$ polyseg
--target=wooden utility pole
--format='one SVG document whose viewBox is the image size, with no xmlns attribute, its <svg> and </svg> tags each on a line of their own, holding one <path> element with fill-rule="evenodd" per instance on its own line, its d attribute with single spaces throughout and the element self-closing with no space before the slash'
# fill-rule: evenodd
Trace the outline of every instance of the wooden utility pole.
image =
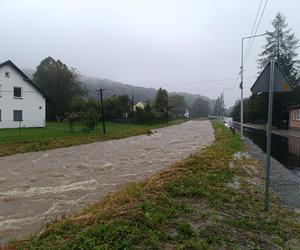
<svg viewBox="0 0 300 250">
<path fill-rule="evenodd" d="M 102 124 L 103 128 L 103 134 L 106 134 L 105 118 L 104 110 L 103 101 L 103 90 L 105 90 L 101 88 L 98 90 L 95 91 L 97 92 L 99 97 L 100 97 L 101 109 Z"/>
<path fill-rule="evenodd" d="M 166 112 L 167 116 L 166 119 L 167 117 L 167 126 L 169 123 L 169 101 L 167 100 Z"/>
</svg>

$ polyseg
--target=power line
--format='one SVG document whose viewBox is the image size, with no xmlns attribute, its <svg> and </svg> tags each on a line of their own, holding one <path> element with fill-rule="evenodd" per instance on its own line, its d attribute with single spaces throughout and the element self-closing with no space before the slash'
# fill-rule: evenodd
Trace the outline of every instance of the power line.
<svg viewBox="0 0 300 250">
<path fill-rule="evenodd" d="M 235 77 L 231 78 L 218 79 L 206 80 L 193 81 L 179 82 L 175 82 L 164 84 L 158 84 L 154 86 L 156 87 L 161 86 L 165 86 L 182 85 L 190 85 L 202 83 L 221 83 L 225 81 L 228 81 L 239 80 L 239 77 Z M 255 78 L 255 76 L 248 76 L 250 77 L 245 77 L 248 78 Z M 158 80 L 157 82 L 159 82 Z M 162 80 L 161 82 L 163 82 Z"/>
<path fill-rule="evenodd" d="M 254 35 L 256 35 L 260 24 L 266 8 L 266 6 L 268 2 L 268 0 L 266 0 L 261 14 L 260 18 L 255 31 Z M 253 38 L 250 43 L 250 46 L 246 56 L 245 61 L 245 63 L 247 59 L 251 50 L 253 44 L 254 38 Z"/>
<path fill-rule="evenodd" d="M 250 36 L 252 36 L 256 25 L 256 21 L 257 22 L 261 7 L 262 3 L 263 0 L 260 0 L 260 2 L 256 15 L 255 19 L 251 32 Z M 246 49 L 246 53 L 247 55 L 248 51 L 251 39 L 250 41 L 249 39 L 247 45 Z"/>
<path fill-rule="evenodd" d="M 232 81 L 239 80 L 239 77 L 233 77 L 231 78 L 216 79 L 200 80 L 191 81 L 177 82 L 173 82 L 164 84 L 165 81 L 154 81 L 157 82 L 162 82 L 160 85 L 159 83 L 155 84 L 151 83 L 148 81 L 144 80 L 134 81 L 137 82 L 144 82 L 149 84 L 149 85 L 151 84 L 151 86 L 140 86 L 138 87 L 150 88 L 154 88 L 167 86 L 186 85 L 195 85 L 203 83 L 222 83 L 225 81 Z M 246 77 L 243 77 L 248 79 L 252 78 L 254 78 L 257 76 L 250 76 Z M 88 92 L 92 92 L 97 91 L 94 89 L 89 89 Z M 133 84 L 132 86 L 134 86 Z"/>
</svg>

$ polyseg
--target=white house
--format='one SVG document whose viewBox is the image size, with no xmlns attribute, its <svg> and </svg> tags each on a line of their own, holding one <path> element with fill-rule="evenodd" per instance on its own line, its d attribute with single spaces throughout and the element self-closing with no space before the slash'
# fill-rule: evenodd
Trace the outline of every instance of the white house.
<svg viewBox="0 0 300 250">
<path fill-rule="evenodd" d="M 133 108 L 133 109 L 135 112 L 137 108 L 144 109 L 145 109 L 146 103 L 141 101 L 137 103 L 136 103 Z"/>
<path fill-rule="evenodd" d="M 41 91 L 25 73 L 21 71 L 18 67 L 9 60 L 0 65 L 0 128 L 15 128 L 20 126 L 25 127 L 45 127 L 46 106 L 46 102 L 44 94 Z"/>
</svg>

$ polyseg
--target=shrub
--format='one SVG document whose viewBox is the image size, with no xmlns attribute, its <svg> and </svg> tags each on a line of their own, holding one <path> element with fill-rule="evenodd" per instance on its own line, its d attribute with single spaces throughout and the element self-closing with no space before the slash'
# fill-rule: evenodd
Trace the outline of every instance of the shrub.
<svg viewBox="0 0 300 250">
<path fill-rule="evenodd" d="M 98 122 L 99 118 L 99 114 L 96 109 L 92 108 L 91 108 L 84 112 L 83 115 L 83 120 L 85 127 L 86 127 L 91 130 L 94 130 Z"/>
</svg>

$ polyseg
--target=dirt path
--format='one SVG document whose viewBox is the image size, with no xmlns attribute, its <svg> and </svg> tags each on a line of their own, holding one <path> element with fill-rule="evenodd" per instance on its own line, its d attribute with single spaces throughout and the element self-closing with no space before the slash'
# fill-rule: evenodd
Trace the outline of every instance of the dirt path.
<svg viewBox="0 0 300 250">
<path fill-rule="evenodd" d="M 97 200 L 109 193 L 118 189 L 119 185 L 133 181 L 143 179 L 162 169 L 171 163 L 186 157 L 200 147 L 210 144 L 214 138 L 214 132 L 209 121 L 191 121 L 180 125 L 172 126 L 156 130 L 157 132 L 150 136 L 144 135 L 118 140 L 107 141 L 39 152 L 21 154 L 0 158 L 0 243 L 2 244 L 10 238 L 21 238 L 39 229 L 41 225 L 51 219 L 80 209 L 88 204 Z"/>
</svg>

